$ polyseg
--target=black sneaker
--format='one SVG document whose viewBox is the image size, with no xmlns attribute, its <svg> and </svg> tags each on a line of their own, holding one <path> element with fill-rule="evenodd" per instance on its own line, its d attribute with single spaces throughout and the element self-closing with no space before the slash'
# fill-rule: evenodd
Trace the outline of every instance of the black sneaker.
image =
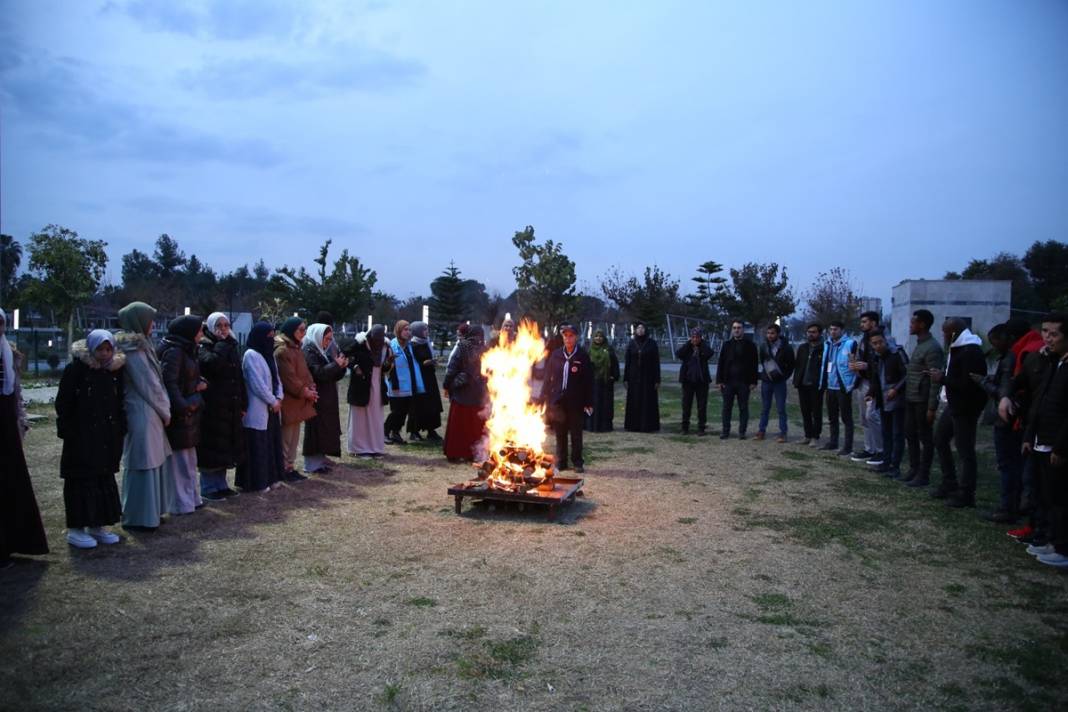
<svg viewBox="0 0 1068 712">
<path fill-rule="evenodd" d="M 408 436 L 409 440 L 410 441 L 422 442 L 425 439 L 417 432 L 410 432 Z"/>
<path fill-rule="evenodd" d="M 875 454 L 866 450 L 862 450 L 851 454 L 850 459 L 854 461 L 865 462 L 871 458 Z"/>
<path fill-rule="evenodd" d="M 721 440 L 725 440 L 729 439 L 731 433 L 727 432 L 721 434 L 720 437 Z"/>
<path fill-rule="evenodd" d="M 286 482 L 293 483 L 303 481 L 308 479 L 308 477 L 294 470 L 286 473 L 282 479 Z"/>
<path fill-rule="evenodd" d="M 950 508 L 954 508 L 958 509 L 963 508 L 975 508 L 976 504 L 975 503 L 974 497 L 969 497 L 962 494 L 955 494 L 946 499 L 945 505 Z"/>
<path fill-rule="evenodd" d="M 939 486 L 930 493 L 930 496 L 935 499 L 948 499 L 957 495 L 956 488 L 947 488 L 943 486 Z"/>
<path fill-rule="evenodd" d="M 426 440 L 430 442 L 441 442 L 442 440 L 441 436 L 437 434 L 435 430 L 432 430 L 427 433 Z"/>
<path fill-rule="evenodd" d="M 743 432 L 741 433 L 739 433 L 738 438 L 740 440 L 745 440 L 747 439 L 747 435 Z"/>
<path fill-rule="evenodd" d="M 1002 509 L 998 509 L 984 515 L 984 519 L 995 523 L 1004 524 L 1014 524 L 1019 520 L 1016 514 L 1007 510 Z"/>
<path fill-rule="evenodd" d="M 837 443 L 833 442 L 828 442 L 823 445 L 819 447 L 819 450 L 826 451 L 836 451 L 839 449 Z"/>
<path fill-rule="evenodd" d="M 239 496 L 239 492 L 233 489 L 227 488 L 216 493 L 225 498 L 230 498 L 234 497 Z"/>
<path fill-rule="evenodd" d="M 218 492 L 201 493 L 201 499 L 214 502 L 218 501 L 222 501 L 227 497 L 220 491 L 216 491 Z"/>
</svg>

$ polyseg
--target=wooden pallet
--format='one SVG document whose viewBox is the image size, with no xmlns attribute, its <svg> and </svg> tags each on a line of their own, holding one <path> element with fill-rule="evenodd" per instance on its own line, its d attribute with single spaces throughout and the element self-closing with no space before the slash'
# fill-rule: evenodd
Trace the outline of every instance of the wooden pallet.
<svg viewBox="0 0 1068 712">
<path fill-rule="evenodd" d="M 569 478 L 556 476 L 554 480 L 554 489 L 550 491 L 541 491 L 533 489 L 526 493 L 510 493 L 490 488 L 485 481 L 460 483 L 449 488 L 446 492 L 454 497 L 455 512 L 460 515 L 462 508 L 462 502 L 465 497 L 483 501 L 503 501 L 548 506 L 548 520 L 554 520 L 558 506 L 569 504 L 577 497 L 583 497 L 581 490 L 584 483 L 583 478 Z"/>
</svg>

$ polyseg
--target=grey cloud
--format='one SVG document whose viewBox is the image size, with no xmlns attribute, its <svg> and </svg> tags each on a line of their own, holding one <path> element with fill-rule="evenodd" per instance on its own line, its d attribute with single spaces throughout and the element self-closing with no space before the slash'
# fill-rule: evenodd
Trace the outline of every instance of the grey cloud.
<svg viewBox="0 0 1068 712">
<path fill-rule="evenodd" d="M 201 92 L 215 99 L 235 98 L 240 99 L 276 93 L 309 95 L 330 91 L 349 90 L 377 92 L 412 85 L 427 72 L 425 66 L 418 62 L 399 58 L 380 52 L 363 49 L 349 49 L 329 57 L 300 62 L 288 62 L 266 57 L 253 59 L 225 60 L 208 63 L 199 70 L 186 72 L 181 80 L 187 88 Z"/>
<path fill-rule="evenodd" d="M 226 139 L 203 131 L 159 120 L 135 105 L 106 96 L 106 82 L 86 64 L 69 59 L 49 57 L 45 52 L 31 52 L 21 45 L 13 43 L 6 48 L 0 76 L 0 99 L 45 144 L 55 149 L 82 150 L 93 155 L 159 162 L 193 162 L 214 161 L 263 167 L 278 164 L 281 160 L 279 153 L 265 141 L 247 138 Z"/>
<path fill-rule="evenodd" d="M 260 37 L 283 37 L 291 35 L 305 19 L 305 10 L 299 3 L 276 0 L 212 0 L 198 4 L 182 3 L 171 0 L 135 0 L 123 6 L 109 5 L 105 11 L 123 13 L 147 30 L 221 40 L 245 40 Z"/>
<path fill-rule="evenodd" d="M 173 219 L 177 217 L 196 216 L 218 226 L 219 230 L 251 235 L 287 233 L 294 235 L 309 235 L 317 237 L 347 237 L 366 233 L 368 229 L 360 223 L 342 218 L 320 215 L 291 214 L 259 206 L 244 206 L 206 201 L 192 201 L 161 194 L 147 194 L 130 198 L 123 202 L 125 206 L 138 212 Z"/>
</svg>

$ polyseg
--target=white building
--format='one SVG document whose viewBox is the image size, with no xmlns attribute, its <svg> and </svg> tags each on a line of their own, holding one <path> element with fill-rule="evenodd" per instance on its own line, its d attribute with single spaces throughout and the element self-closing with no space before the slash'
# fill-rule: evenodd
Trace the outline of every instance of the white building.
<svg viewBox="0 0 1068 712">
<path fill-rule="evenodd" d="M 973 332 L 984 337 L 990 328 L 1009 319 L 1011 303 L 1011 280 L 905 280 L 892 288 L 892 335 L 898 343 L 906 346 L 909 351 L 915 346 L 915 339 L 909 336 L 908 330 L 911 315 L 915 310 L 926 309 L 933 313 L 935 320 L 932 331 L 938 339 L 941 325 L 946 318 L 959 317 L 965 320 Z"/>
</svg>

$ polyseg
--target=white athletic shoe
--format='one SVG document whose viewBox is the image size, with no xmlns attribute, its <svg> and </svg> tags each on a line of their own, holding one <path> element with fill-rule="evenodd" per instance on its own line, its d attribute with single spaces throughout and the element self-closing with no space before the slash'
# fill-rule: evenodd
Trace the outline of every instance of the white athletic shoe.
<svg viewBox="0 0 1068 712">
<path fill-rule="evenodd" d="M 89 549 L 97 547 L 97 540 L 83 529 L 68 529 L 67 540 L 69 544 L 77 548 L 84 549 Z"/>
<path fill-rule="evenodd" d="M 119 543 L 120 537 L 116 534 L 108 530 L 104 527 L 97 527 L 88 529 L 89 535 L 98 542 L 102 544 L 109 545 Z"/>
</svg>

